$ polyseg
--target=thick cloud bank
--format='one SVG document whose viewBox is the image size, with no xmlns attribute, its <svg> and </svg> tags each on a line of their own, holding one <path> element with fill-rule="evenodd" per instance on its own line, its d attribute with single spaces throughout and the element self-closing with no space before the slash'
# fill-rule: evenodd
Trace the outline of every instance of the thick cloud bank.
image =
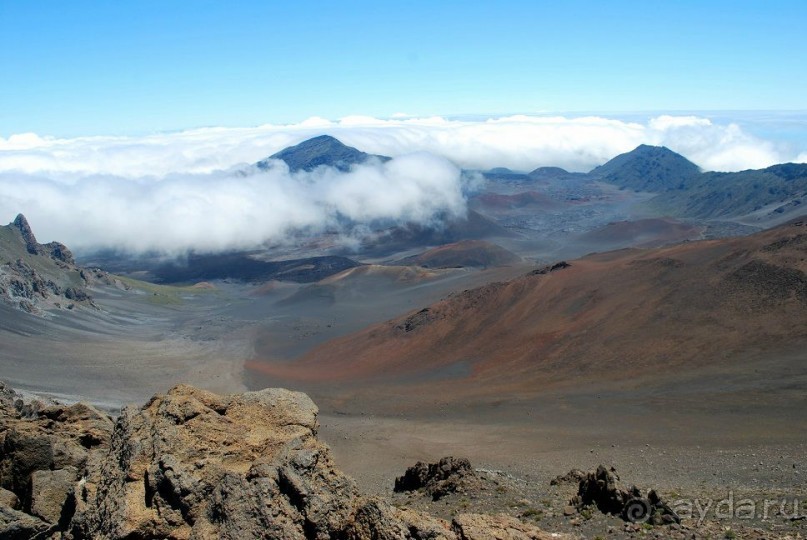
<svg viewBox="0 0 807 540">
<path fill-rule="evenodd" d="M 57 239 L 77 248 L 114 246 L 136 251 L 155 249 L 170 251 L 192 248 L 209 250 L 253 246 L 265 240 L 279 240 L 291 230 L 329 228 L 348 220 L 360 223 L 379 219 L 426 222 L 439 212 L 459 214 L 464 211 L 462 168 L 485 169 L 497 166 L 527 171 L 539 166 L 557 166 L 583 172 L 643 143 L 668 146 L 707 170 L 736 170 L 758 168 L 785 161 L 807 161 L 807 153 L 794 153 L 747 133 L 734 123 L 717 123 L 699 116 L 659 116 L 642 122 L 596 117 L 515 116 L 477 121 L 448 120 L 441 118 L 398 118 L 386 120 L 353 116 L 336 122 L 313 118 L 296 125 L 246 128 L 210 128 L 138 137 L 86 137 L 63 139 L 22 134 L 0 139 L 0 214 L 10 221 L 17 212 L 26 213 L 42 240 Z M 247 165 L 308 138 L 326 133 L 366 152 L 395 157 L 390 163 L 367 163 L 346 174 L 323 168 L 310 173 L 291 174 L 281 162 L 267 172 L 240 173 Z"/>
<path fill-rule="evenodd" d="M 55 181 L 52 176 L 0 172 L 0 212 L 10 217 L 21 211 L 25 213 L 40 239 L 57 239 L 76 249 L 113 247 L 133 252 L 157 250 L 173 253 L 190 248 L 206 251 L 253 247 L 265 241 L 282 241 L 289 233 L 302 230 L 316 232 L 340 227 L 346 223 L 361 224 L 376 220 L 427 223 L 437 214 L 461 215 L 465 212 L 464 185 L 467 181 L 458 168 L 447 160 L 425 153 L 413 153 L 382 163 L 374 162 L 354 167 L 350 172 L 342 173 L 332 168 L 322 167 L 311 172 L 290 173 L 285 163 L 278 161 L 267 171 L 249 169 L 246 173 L 233 171 L 191 175 L 186 173 L 172 174 L 162 178 L 124 178 L 119 176 L 97 175 Z"/>
</svg>

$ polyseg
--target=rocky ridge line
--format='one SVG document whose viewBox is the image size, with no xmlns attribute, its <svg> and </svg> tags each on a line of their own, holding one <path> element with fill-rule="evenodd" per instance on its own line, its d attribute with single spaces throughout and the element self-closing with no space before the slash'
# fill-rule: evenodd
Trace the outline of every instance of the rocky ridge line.
<svg viewBox="0 0 807 540">
<path fill-rule="evenodd" d="M 12 223 L 20 232 L 25 243 L 28 253 L 35 255 L 45 255 L 69 265 L 75 266 L 76 262 L 72 253 L 65 245 L 58 242 L 53 242 L 46 244 L 39 244 L 27 220 L 23 214 L 18 214 Z"/>
</svg>

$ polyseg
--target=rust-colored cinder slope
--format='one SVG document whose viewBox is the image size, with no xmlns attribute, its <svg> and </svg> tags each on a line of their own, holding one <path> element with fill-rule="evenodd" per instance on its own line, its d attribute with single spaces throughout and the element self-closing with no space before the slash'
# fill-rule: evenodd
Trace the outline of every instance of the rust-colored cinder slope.
<svg viewBox="0 0 807 540">
<path fill-rule="evenodd" d="M 436 304 L 326 344 L 288 365 L 252 363 L 247 367 L 265 372 L 276 378 L 308 384 L 374 383 L 373 388 L 391 385 L 432 385 L 449 378 L 458 382 L 450 386 L 457 395 L 509 393 L 527 395 L 540 390 L 594 380 L 623 380 L 730 362 L 747 353 L 766 355 L 807 342 L 807 217 L 748 237 L 692 242 L 653 250 L 624 250 L 587 256 L 565 267 L 541 271 L 502 283 L 494 283 L 451 295 Z"/>
</svg>

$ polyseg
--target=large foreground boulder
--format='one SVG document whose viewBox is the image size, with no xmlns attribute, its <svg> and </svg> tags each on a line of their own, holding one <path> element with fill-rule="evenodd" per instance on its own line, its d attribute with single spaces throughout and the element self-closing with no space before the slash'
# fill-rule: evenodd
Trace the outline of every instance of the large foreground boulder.
<svg viewBox="0 0 807 540">
<path fill-rule="evenodd" d="M 187 386 L 177 386 L 164 396 L 156 396 L 143 409 L 125 408 L 114 431 L 109 457 L 89 480 L 99 485 L 94 497 L 82 497 L 78 502 L 79 511 L 73 525 L 74 535 L 98 538 L 327 538 L 346 524 L 353 510 L 358 494 L 353 481 L 335 468 L 326 446 L 317 439 L 317 408 L 305 394 L 275 389 L 224 397 Z"/>
</svg>

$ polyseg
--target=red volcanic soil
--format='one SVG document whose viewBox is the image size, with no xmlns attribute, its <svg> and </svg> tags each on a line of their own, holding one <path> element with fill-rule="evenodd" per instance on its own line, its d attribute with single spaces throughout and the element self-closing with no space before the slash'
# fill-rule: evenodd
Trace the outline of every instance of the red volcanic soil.
<svg viewBox="0 0 807 540">
<path fill-rule="evenodd" d="M 631 249 L 587 256 L 551 271 L 545 269 L 512 280 L 455 293 L 433 305 L 320 346 L 294 362 L 279 365 L 252 363 L 246 367 L 269 374 L 273 379 L 308 385 L 351 385 L 359 392 L 375 392 L 382 396 L 390 388 L 431 388 L 431 396 L 448 401 L 497 396 L 528 397 L 552 388 L 568 388 L 586 381 L 627 381 L 644 377 L 663 379 L 666 375 L 708 366 L 725 365 L 750 354 L 762 357 L 807 345 L 807 218 L 747 237 L 694 242 L 650 250 Z"/>
<path fill-rule="evenodd" d="M 669 218 L 650 218 L 631 221 L 612 222 L 600 228 L 581 235 L 581 241 L 604 246 L 616 246 L 655 247 L 687 240 L 700 239 L 704 228 Z"/>
<path fill-rule="evenodd" d="M 414 265 L 431 268 L 475 267 L 483 268 L 512 265 L 521 262 L 521 258 L 514 253 L 498 245 L 482 240 L 465 240 L 459 242 L 438 246 L 419 255 L 400 260 L 397 264 Z"/>
</svg>

